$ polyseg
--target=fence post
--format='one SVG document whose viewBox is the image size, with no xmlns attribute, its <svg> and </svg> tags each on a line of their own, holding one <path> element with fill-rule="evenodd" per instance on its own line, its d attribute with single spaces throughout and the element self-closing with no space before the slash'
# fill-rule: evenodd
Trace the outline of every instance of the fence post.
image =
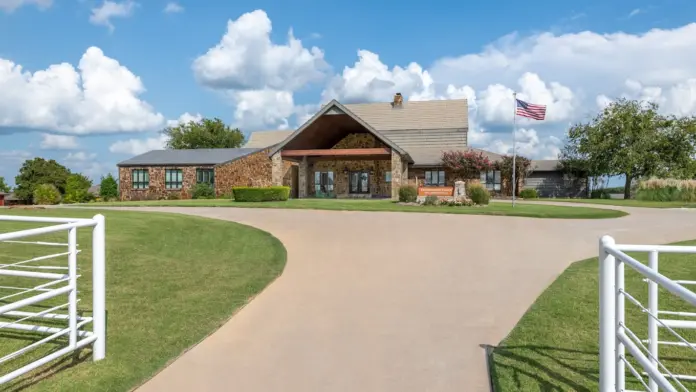
<svg viewBox="0 0 696 392">
<path fill-rule="evenodd" d="M 655 367 L 659 369 L 657 364 L 658 354 L 658 322 L 652 317 L 648 317 L 648 348 L 651 355 L 650 361 Z M 658 284 L 648 278 L 648 311 L 658 318 Z M 649 266 L 654 272 L 659 272 L 658 259 L 658 252 L 654 250 L 649 252 Z M 659 387 L 655 380 L 650 376 L 649 383 L 649 389 L 654 392 L 659 392 Z"/>
<path fill-rule="evenodd" d="M 105 288 L 106 284 L 105 279 L 105 220 L 103 215 L 99 214 L 93 218 L 96 222 L 93 232 L 93 331 L 97 338 L 93 345 L 93 360 L 98 361 L 105 358 L 106 352 L 106 320 L 105 297 Z"/>
<path fill-rule="evenodd" d="M 615 240 L 611 237 L 606 235 L 600 238 L 599 245 L 599 309 L 600 337 L 599 335 L 600 349 L 599 359 L 600 371 L 599 392 L 615 392 L 616 390 L 616 314 L 615 299 L 616 301 L 615 282 L 615 257 L 606 252 L 606 247 L 610 247 L 615 245 Z"/>
<path fill-rule="evenodd" d="M 615 292 L 614 296 L 615 300 L 615 327 L 614 331 L 615 345 L 615 355 L 614 360 L 616 364 L 616 377 L 615 381 L 616 387 L 616 391 L 625 391 L 625 364 L 624 359 L 626 350 L 624 344 L 619 340 L 618 335 L 624 333 L 625 317 L 625 296 L 622 294 L 625 288 L 624 279 L 624 271 L 625 267 L 623 259 L 615 259 Z"/>
<path fill-rule="evenodd" d="M 71 349 L 75 349 L 77 342 L 77 227 L 71 227 L 68 232 L 68 267 L 69 285 L 72 289 L 68 295 L 68 305 L 69 340 L 69 346 Z"/>
</svg>

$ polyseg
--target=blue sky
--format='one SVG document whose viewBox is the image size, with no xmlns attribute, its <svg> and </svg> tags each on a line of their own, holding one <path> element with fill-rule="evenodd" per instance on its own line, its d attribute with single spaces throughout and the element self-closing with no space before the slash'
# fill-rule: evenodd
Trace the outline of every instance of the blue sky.
<svg viewBox="0 0 696 392">
<path fill-rule="evenodd" d="M 217 117 L 246 131 L 298 126 L 322 102 L 334 97 L 344 101 L 385 101 L 397 90 L 412 99 L 470 98 L 472 144 L 498 152 L 510 151 L 511 90 L 533 103 L 549 104 L 549 119 L 543 123 L 520 121 L 520 153 L 536 158 L 550 158 L 557 152 L 568 124 L 587 117 L 618 95 L 659 101 L 665 111 L 681 114 L 696 114 L 696 11 L 696 2 L 684 0 L 638 1 L 535 2 L 532 10 L 528 3 L 513 1 L 480 2 L 475 6 L 453 1 L 349 2 L 330 8 L 326 2 L 312 1 L 190 1 L 0 0 L 0 175 L 12 183 L 22 160 L 36 156 L 52 158 L 97 180 L 102 173 L 115 172 L 115 163 L 162 143 L 156 131 L 179 118 Z M 289 47 L 288 30 L 292 29 L 294 40 Z M 264 30 L 265 21 L 272 24 L 272 31 Z M 227 43 L 214 50 L 226 35 Z"/>
</svg>

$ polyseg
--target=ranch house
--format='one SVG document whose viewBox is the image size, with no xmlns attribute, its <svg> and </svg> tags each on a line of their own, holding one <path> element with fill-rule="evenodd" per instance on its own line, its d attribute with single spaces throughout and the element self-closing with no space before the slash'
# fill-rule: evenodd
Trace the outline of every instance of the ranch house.
<svg viewBox="0 0 696 392">
<path fill-rule="evenodd" d="M 497 154 L 468 147 L 468 106 L 466 100 L 405 101 L 398 93 L 390 103 L 342 104 L 334 100 L 326 104 L 311 118 L 295 131 L 255 131 L 241 149 L 156 150 L 148 152 L 119 163 L 120 193 L 121 200 L 134 200 L 191 197 L 191 191 L 197 183 L 206 182 L 213 186 L 218 197 L 229 194 L 233 186 L 260 186 L 281 185 L 290 186 L 292 198 L 328 197 L 333 198 L 398 198 L 398 187 L 408 184 L 419 187 L 419 193 L 443 195 L 454 191 L 455 176 L 442 166 L 441 157 L 444 150 L 480 151 L 494 162 L 503 158 Z M 558 168 L 558 161 L 532 161 L 532 174 L 520 180 L 519 187 L 535 188 L 544 197 L 582 196 L 586 193 L 586 181 L 570 181 Z M 508 185 L 503 182 L 499 171 L 482 172 L 476 180 L 493 192 L 505 191 Z"/>
</svg>

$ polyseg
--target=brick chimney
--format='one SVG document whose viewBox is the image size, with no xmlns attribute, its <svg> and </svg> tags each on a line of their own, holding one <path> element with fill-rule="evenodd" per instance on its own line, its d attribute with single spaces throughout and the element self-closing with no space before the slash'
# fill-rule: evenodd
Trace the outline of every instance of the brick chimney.
<svg viewBox="0 0 696 392">
<path fill-rule="evenodd" d="M 402 108 L 403 106 L 403 98 L 401 94 L 401 93 L 397 92 L 394 96 L 392 104 L 391 102 L 392 108 Z"/>
</svg>

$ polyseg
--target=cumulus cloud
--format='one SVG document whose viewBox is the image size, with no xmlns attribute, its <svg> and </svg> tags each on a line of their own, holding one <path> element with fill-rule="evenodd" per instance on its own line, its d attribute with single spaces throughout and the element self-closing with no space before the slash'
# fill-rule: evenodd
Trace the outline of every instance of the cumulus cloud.
<svg viewBox="0 0 696 392">
<path fill-rule="evenodd" d="M 90 161 L 96 158 L 97 154 L 95 153 L 90 153 L 82 151 L 81 151 L 73 153 L 69 153 L 65 156 L 64 160 L 68 162 L 83 162 Z"/>
<path fill-rule="evenodd" d="M 42 140 L 40 144 L 40 149 L 53 150 L 51 149 L 60 150 L 67 150 L 76 149 L 79 147 L 77 137 L 68 135 L 59 135 L 44 133 L 42 136 Z"/>
<path fill-rule="evenodd" d="M 288 91 L 281 91 L 269 89 L 263 89 L 261 90 L 247 90 L 235 92 L 231 94 L 233 100 L 235 104 L 235 109 L 234 116 L 236 124 L 242 124 L 252 129 L 256 129 L 264 127 L 275 127 L 286 128 L 289 126 L 287 118 L 295 113 L 295 107 L 292 93 Z"/>
<path fill-rule="evenodd" d="M 54 0 L 0 0 L 0 10 L 3 10 L 7 12 L 11 12 L 22 6 L 31 4 L 35 5 L 40 9 L 44 9 L 49 8 L 52 4 Z"/>
<path fill-rule="evenodd" d="M 135 9 L 138 4 L 132 0 L 128 0 L 120 2 L 105 0 L 101 5 L 101 6 L 93 8 L 89 19 L 90 23 L 97 25 L 102 25 L 107 27 L 112 31 L 115 29 L 111 21 L 112 18 L 126 18 L 132 16 Z"/>
<path fill-rule="evenodd" d="M 184 11 L 184 9 L 182 6 L 175 2 L 171 2 L 167 3 L 163 11 L 163 12 L 168 13 L 180 13 Z"/>
<path fill-rule="evenodd" d="M 203 118 L 201 114 L 199 113 L 195 114 L 191 114 L 187 112 L 183 114 L 177 119 L 173 120 L 167 120 L 167 126 L 169 127 L 173 127 L 182 124 L 186 124 L 192 121 L 195 122 L 200 122 Z"/>
<path fill-rule="evenodd" d="M 131 139 L 114 142 L 109 148 L 109 152 L 128 155 L 138 155 L 153 150 L 160 150 L 165 148 L 167 140 L 165 135 L 160 134 L 159 136 L 142 139 Z"/>
<path fill-rule="evenodd" d="M 200 83 L 211 88 L 240 90 L 249 89 L 268 89 L 294 91 L 310 83 L 322 80 L 328 67 L 324 59 L 324 52 L 317 47 L 305 48 L 300 40 L 295 38 L 291 30 L 286 44 L 276 44 L 271 41 L 272 24 L 267 14 L 261 9 L 241 15 L 237 20 L 228 21 L 226 33 L 218 44 L 193 61 L 193 69 L 195 76 Z"/>
<path fill-rule="evenodd" d="M 164 117 L 139 97 L 145 90 L 142 81 L 127 68 L 114 59 L 107 56 L 98 47 L 89 47 L 80 60 L 76 70 L 71 64 L 65 63 L 51 65 L 47 69 L 34 72 L 25 71 L 22 66 L 0 57 L 0 127 L 30 128 L 72 134 L 132 132 L 152 130 L 161 127 L 164 123 Z"/>
</svg>

